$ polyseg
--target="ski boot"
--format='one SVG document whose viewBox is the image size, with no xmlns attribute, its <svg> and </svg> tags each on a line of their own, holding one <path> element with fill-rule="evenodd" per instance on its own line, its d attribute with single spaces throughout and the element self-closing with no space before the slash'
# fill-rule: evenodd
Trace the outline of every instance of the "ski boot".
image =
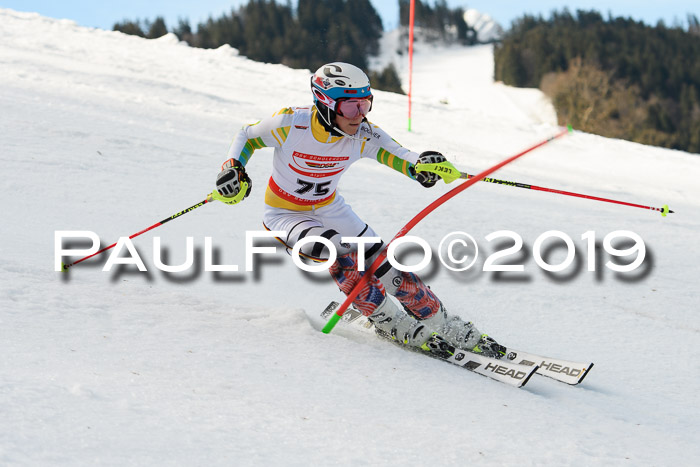
<svg viewBox="0 0 700 467">
<path fill-rule="evenodd" d="M 485 356 L 498 359 L 505 355 L 506 347 L 498 344 L 495 340 L 477 329 L 472 322 L 466 322 L 457 316 L 448 316 L 442 304 L 440 310 L 433 317 L 420 321 L 433 330 L 433 336 L 426 342 L 424 350 L 427 350 L 443 354 L 453 352 L 455 348 L 481 354 Z M 453 349 L 449 349 L 450 345 Z"/>
<path fill-rule="evenodd" d="M 485 334 L 481 334 L 471 322 L 465 322 L 457 316 L 449 317 L 442 306 L 436 315 L 426 319 L 419 320 L 398 307 L 389 297 L 385 299 L 368 318 L 374 324 L 376 332 L 383 337 L 404 345 L 446 357 L 453 354 L 458 349 L 481 354 L 488 357 L 500 358 L 505 354 L 506 348 L 496 343 L 494 339 Z"/>
<path fill-rule="evenodd" d="M 387 296 L 385 299 L 368 318 L 374 324 L 375 330 L 380 336 L 413 348 L 420 349 L 432 335 L 432 330 L 425 326 L 422 322 L 411 316 L 401 309 Z"/>
</svg>

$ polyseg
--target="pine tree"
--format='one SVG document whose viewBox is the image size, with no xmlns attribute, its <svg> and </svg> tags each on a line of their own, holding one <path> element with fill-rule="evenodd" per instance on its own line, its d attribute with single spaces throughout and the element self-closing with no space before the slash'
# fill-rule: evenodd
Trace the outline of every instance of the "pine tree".
<svg viewBox="0 0 700 467">
<path fill-rule="evenodd" d="M 124 19 L 121 23 L 115 23 L 113 27 L 113 31 L 118 31 L 126 34 L 139 36 L 140 37 L 145 37 L 145 34 L 142 28 L 141 28 L 139 20 L 133 21 L 128 20 Z"/>
<path fill-rule="evenodd" d="M 152 39 L 158 38 L 163 36 L 168 33 L 167 27 L 165 21 L 163 17 L 157 17 L 153 22 L 149 24 L 148 31 L 146 35 L 147 38 Z"/>
</svg>

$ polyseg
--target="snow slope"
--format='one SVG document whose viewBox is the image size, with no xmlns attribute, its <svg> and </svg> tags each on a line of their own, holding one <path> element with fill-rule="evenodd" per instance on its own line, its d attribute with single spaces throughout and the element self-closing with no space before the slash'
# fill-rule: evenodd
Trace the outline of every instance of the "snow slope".
<svg viewBox="0 0 700 467">
<path fill-rule="evenodd" d="M 264 186 L 271 169 L 269 149 L 256 153 L 248 169 L 256 185 L 250 198 L 238 206 L 207 205 L 134 240 L 149 272 L 139 273 L 134 266 L 101 272 L 106 258 L 77 266 L 66 274 L 54 272 L 54 231 L 91 230 L 107 245 L 205 199 L 236 129 L 287 106 L 309 103 L 308 72 L 249 61 L 232 49 L 202 50 L 185 47 L 172 36 L 151 41 L 9 10 L 0 10 L 0 156 L 3 165 L 0 285 L 0 465 L 582 465 L 689 465 L 698 457 L 700 326 L 697 310 L 700 271 L 697 239 L 700 223 L 699 157 L 576 132 L 532 153 L 496 173 L 495 177 L 655 206 L 667 203 L 677 212 L 664 219 L 656 212 L 483 183 L 477 184 L 430 215 L 413 231 L 436 247 L 445 234 L 461 229 L 476 237 L 482 252 L 477 267 L 465 273 L 452 273 L 436 262 L 422 275 L 450 309 L 508 345 L 563 358 L 595 361 L 596 366 L 582 386 L 570 387 L 536 377 L 521 391 L 341 328 L 326 336 L 309 325 L 329 300 L 343 298 L 325 274 L 301 273 L 282 252 L 264 257 L 254 272 L 243 272 L 245 231 L 259 230 Z M 476 173 L 556 132 L 552 110 L 535 90 L 514 90 L 492 82 L 491 48 L 419 49 L 415 60 L 413 132 L 406 132 L 404 96 L 378 92 L 371 118 L 409 148 L 440 150 L 465 171 Z M 361 161 L 344 177 L 340 190 L 357 211 L 387 240 L 423 207 L 449 188 L 442 184 L 428 191 L 372 161 Z M 602 252 L 595 272 L 587 272 L 585 232 L 594 231 L 598 242 L 615 230 L 631 230 L 643 238 L 649 253 L 640 271 L 619 275 L 602 266 L 610 258 Z M 578 267 L 547 275 L 534 263 L 532 252 L 536 237 L 549 230 L 565 231 L 575 242 Z M 506 229 L 521 235 L 525 250 L 508 259 L 525 264 L 525 272 L 498 274 L 480 271 L 486 256 L 500 248 L 484 239 L 490 233 Z M 186 237 L 194 237 L 198 268 L 182 274 L 164 274 L 154 267 L 152 238 L 160 237 L 169 265 L 184 262 Z M 211 237 L 220 262 L 240 265 L 241 272 L 209 273 L 202 268 L 204 237 Z M 557 249 L 549 262 L 562 261 Z"/>
</svg>

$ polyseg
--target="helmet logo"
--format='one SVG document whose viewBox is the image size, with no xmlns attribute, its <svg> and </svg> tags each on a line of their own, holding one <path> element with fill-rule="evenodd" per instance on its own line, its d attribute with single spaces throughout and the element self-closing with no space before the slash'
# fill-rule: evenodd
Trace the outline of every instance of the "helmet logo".
<svg viewBox="0 0 700 467">
<path fill-rule="evenodd" d="M 318 85 L 320 88 L 324 89 L 328 89 L 331 85 L 331 83 L 329 79 L 324 77 L 319 76 L 315 76 L 314 79 L 314 83 Z"/>
<path fill-rule="evenodd" d="M 324 75 L 325 75 L 330 78 L 344 78 L 349 79 L 349 77 L 347 76 L 334 74 L 331 70 L 331 66 L 335 69 L 336 72 L 342 72 L 342 68 L 339 66 L 335 65 L 329 65 L 324 68 Z M 340 85 L 344 85 L 344 83 L 342 84 L 338 84 Z"/>
</svg>

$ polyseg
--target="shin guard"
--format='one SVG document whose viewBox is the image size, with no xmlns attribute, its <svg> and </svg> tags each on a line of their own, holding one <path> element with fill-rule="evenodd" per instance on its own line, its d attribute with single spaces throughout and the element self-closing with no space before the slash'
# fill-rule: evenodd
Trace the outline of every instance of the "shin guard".
<svg viewBox="0 0 700 467">
<path fill-rule="evenodd" d="M 402 281 L 400 286 L 396 292 L 395 296 L 408 312 L 420 320 L 429 318 L 435 315 L 441 308 L 441 302 L 428 286 L 425 285 L 419 277 L 412 273 L 402 272 Z"/>
<path fill-rule="evenodd" d="M 334 264 L 329 268 L 329 272 L 343 293 L 349 294 L 365 273 L 358 271 L 357 262 L 357 253 L 353 252 L 338 257 Z M 376 277 L 372 276 L 368 282 L 363 287 L 359 294 L 354 301 L 353 305 L 366 316 L 371 315 L 384 300 L 386 296 L 384 286 Z"/>
</svg>

